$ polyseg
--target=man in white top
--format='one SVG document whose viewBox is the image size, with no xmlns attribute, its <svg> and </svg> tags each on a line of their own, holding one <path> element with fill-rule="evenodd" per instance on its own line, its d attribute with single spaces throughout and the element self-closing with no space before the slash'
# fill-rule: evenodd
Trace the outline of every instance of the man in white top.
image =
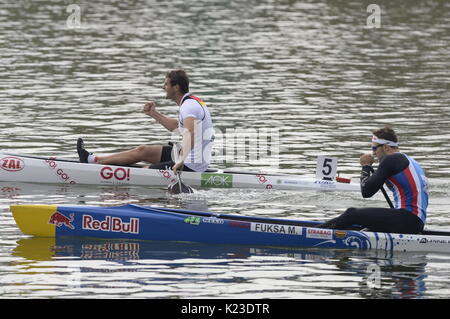
<svg viewBox="0 0 450 319">
<path fill-rule="evenodd" d="M 77 150 L 81 162 L 86 163 L 91 163 L 115 165 L 130 165 L 141 161 L 145 161 L 152 164 L 149 168 L 162 169 L 172 168 L 175 172 L 182 167 L 187 171 L 197 171 L 202 172 L 206 170 L 211 159 L 212 147 L 212 142 L 214 138 L 214 131 L 211 116 L 205 103 L 200 99 L 194 96 L 189 93 L 189 80 L 185 71 L 181 70 L 175 70 L 167 73 L 165 79 L 163 88 L 166 93 L 166 99 L 172 100 L 180 107 L 178 119 L 170 118 L 155 110 L 156 105 L 153 101 L 149 102 L 144 105 L 144 113 L 153 118 L 171 132 L 178 130 L 182 137 L 182 149 L 178 160 L 176 164 L 172 158 L 172 145 L 142 145 L 130 150 L 106 156 L 95 156 L 84 149 L 83 139 L 79 138 L 77 144 Z"/>
</svg>

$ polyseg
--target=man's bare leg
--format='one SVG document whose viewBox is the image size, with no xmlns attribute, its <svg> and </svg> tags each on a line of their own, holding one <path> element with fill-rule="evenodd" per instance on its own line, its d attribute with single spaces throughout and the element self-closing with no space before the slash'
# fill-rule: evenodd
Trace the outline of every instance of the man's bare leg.
<svg viewBox="0 0 450 319">
<path fill-rule="evenodd" d="M 143 161 L 149 162 L 153 164 L 160 162 L 162 153 L 163 145 L 142 145 L 134 149 L 106 156 L 95 156 L 84 148 L 84 142 L 80 137 L 77 142 L 77 150 L 81 163 L 96 163 L 100 164 L 121 165 L 127 165 L 134 164 L 138 162 Z"/>
<path fill-rule="evenodd" d="M 131 150 L 126 151 L 110 155 L 104 156 L 95 156 L 95 162 L 99 164 L 122 165 L 130 165 L 142 161 L 148 162 L 154 164 L 160 162 L 162 153 L 163 145 L 152 145 L 150 146 L 146 145 L 142 145 L 138 147 Z"/>
</svg>

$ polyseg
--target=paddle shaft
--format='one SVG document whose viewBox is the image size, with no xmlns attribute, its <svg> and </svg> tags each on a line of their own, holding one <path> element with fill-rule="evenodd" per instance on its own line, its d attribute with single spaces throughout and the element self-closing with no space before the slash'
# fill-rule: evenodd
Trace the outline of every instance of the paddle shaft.
<svg viewBox="0 0 450 319">
<path fill-rule="evenodd" d="M 394 206 L 387 193 L 386 192 L 386 191 L 383 186 L 383 184 L 380 189 L 383 194 L 385 198 L 385 199 L 390 207 L 390 208 L 394 208 Z M 372 174 L 373 172 L 374 174 L 374 170 L 373 167 L 370 166 Z"/>
<path fill-rule="evenodd" d="M 183 171 L 184 167 L 184 162 L 179 168 L 176 173 L 178 180 L 180 194 L 182 190 L 181 187 L 182 180 L 181 179 L 181 171 Z M 177 163 L 179 159 L 180 151 L 182 150 L 178 150 L 178 148 L 176 144 L 173 144 L 173 148 L 175 148 L 175 152 L 173 152 L 174 158 L 174 162 Z"/>
<path fill-rule="evenodd" d="M 173 193 L 173 188 L 171 187 L 178 187 L 178 194 L 180 194 L 184 192 L 188 193 L 192 193 L 193 192 L 192 188 L 188 185 L 184 184 L 184 183 L 181 178 L 181 174 L 184 168 L 184 162 L 178 169 L 176 172 L 177 182 L 178 183 L 171 185 L 173 186 L 169 186 L 169 192 Z M 177 143 L 172 143 L 172 148 L 173 146 L 172 153 L 172 157 L 174 162 L 176 163 L 179 161 L 180 155 L 180 150 Z M 183 191 L 184 188 L 187 191 Z"/>
<path fill-rule="evenodd" d="M 390 207 L 390 208 L 394 208 L 394 206 L 387 193 L 386 192 L 386 191 L 382 185 L 381 190 L 387 202 Z"/>
</svg>

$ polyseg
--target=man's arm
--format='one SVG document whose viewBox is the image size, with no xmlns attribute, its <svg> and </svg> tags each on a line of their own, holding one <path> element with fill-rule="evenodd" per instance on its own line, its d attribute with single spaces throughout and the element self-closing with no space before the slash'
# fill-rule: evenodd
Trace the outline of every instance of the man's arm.
<svg viewBox="0 0 450 319">
<path fill-rule="evenodd" d="M 373 167 L 369 165 L 362 166 L 360 179 L 361 191 L 363 198 L 368 198 L 373 196 L 383 185 L 387 178 L 386 179 L 382 173 L 377 170 L 377 172 L 371 175 L 374 171 Z"/>
<path fill-rule="evenodd" d="M 172 132 L 173 131 L 178 128 L 178 121 L 179 120 L 170 118 L 156 111 L 155 106 L 156 108 L 156 106 L 155 102 L 149 102 L 144 105 L 144 113 L 150 116 L 156 120 L 156 121 L 162 125 L 168 130 Z"/>
<path fill-rule="evenodd" d="M 394 153 L 396 154 L 387 155 L 380 163 L 378 168 L 375 172 L 371 165 L 373 163 L 368 163 L 361 160 L 362 168 L 360 180 L 361 187 L 361 191 L 363 198 L 372 197 L 381 188 L 388 178 L 400 172 L 406 168 L 409 164 L 409 162 L 405 156 L 400 153 Z"/>
</svg>

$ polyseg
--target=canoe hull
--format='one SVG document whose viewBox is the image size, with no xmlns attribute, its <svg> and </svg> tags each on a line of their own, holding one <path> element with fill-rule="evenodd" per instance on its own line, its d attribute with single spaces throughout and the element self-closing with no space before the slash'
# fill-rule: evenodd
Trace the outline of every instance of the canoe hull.
<svg viewBox="0 0 450 319">
<path fill-rule="evenodd" d="M 296 224 L 288 220 L 268 218 L 246 219 L 239 220 L 227 218 L 234 215 L 215 215 L 210 213 L 192 214 L 186 211 L 166 210 L 159 208 L 130 205 L 110 207 L 34 205 L 15 205 L 10 208 L 20 229 L 26 234 L 36 236 L 58 237 L 69 236 L 120 239 L 170 241 L 207 243 L 214 244 L 227 244 L 280 247 L 316 247 L 342 249 L 372 249 L 394 251 L 417 251 L 450 252 L 450 236 L 407 235 L 369 232 L 332 230 L 315 228 L 315 222 L 308 222 Z"/>
<path fill-rule="evenodd" d="M 171 170 L 148 169 L 140 167 L 128 167 L 93 164 L 84 164 L 72 160 L 49 157 L 45 158 L 4 154 L 0 154 L 0 181 L 59 184 L 109 185 L 140 186 L 166 187 L 178 179 Z M 241 188 L 264 189 L 293 190 L 345 191 L 360 192 L 360 187 L 356 184 L 349 184 L 303 177 L 298 175 L 253 173 L 236 173 L 218 170 L 217 172 L 183 172 L 183 181 L 190 186 L 198 188 Z"/>
</svg>

